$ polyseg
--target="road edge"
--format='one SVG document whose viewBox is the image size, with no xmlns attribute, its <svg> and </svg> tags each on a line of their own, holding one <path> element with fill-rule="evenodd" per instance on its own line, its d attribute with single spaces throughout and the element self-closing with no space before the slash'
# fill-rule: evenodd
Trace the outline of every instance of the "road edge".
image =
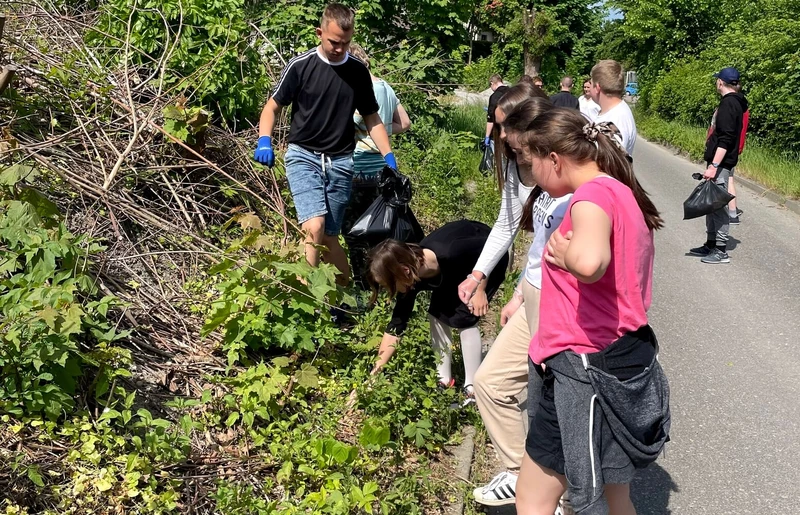
<svg viewBox="0 0 800 515">
<path fill-rule="evenodd" d="M 800 201 L 796 200 L 790 199 L 766 187 L 751 179 L 737 175 L 736 174 L 734 177 L 737 185 L 741 185 L 759 195 L 788 209 L 796 214 L 800 215 Z M 638 132 L 636 136 L 647 142 L 661 147 L 670 151 L 678 151 L 677 156 L 683 158 L 691 163 L 695 163 L 684 154 L 679 148 L 654 141 L 647 138 Z"/>
<path fill-rule="evenodd" d="M 463 432 L 464 440 L 457 446 L 451 450 L 456 462 L 455 470 L 456 474 L 456 479 L 465 482 L 469 481 L 475 445 L 474 441 L 476 432 L 475 426 L 464 426 Z M 457 500 L 445 509 L 445 515 L 462 515 L 465 511 L 467 492 L 462 492 Z"/>
</svg>

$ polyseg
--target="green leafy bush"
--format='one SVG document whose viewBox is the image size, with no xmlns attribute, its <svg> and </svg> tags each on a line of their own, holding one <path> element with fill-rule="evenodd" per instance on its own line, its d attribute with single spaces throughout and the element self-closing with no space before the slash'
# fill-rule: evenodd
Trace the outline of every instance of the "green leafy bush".
<svg viewBox="0 0 800 515">
<path fill-rule="evenodd" d="M 276 254 L 265 252 L 264 246 L 269 239 L 258 230 L 249 231 L 232 249 L 247 248 L 256 251 L 244 260 L 237 260 L 233 254 L 209 270 L 209 275 L 221 277 L 214 287 L 217 294 L 211 303 L 204 334 L 223 329 L 223 347 L 230 366 L 246 358 L 248 352 L 263 350 L 274 351 L 279 349 L 292 352 L 311 352 L 332 339 L 338 332 L 327 317 L 320 317 L 320 310 L 327 303 L 337 304 L 337 290 L 335 282 L 335 268 L 328 263 L 313 268 L 302 257 L 302 246 Z M 254 215 L 250 214 L 238 219 L 246 227 L 258 220 Z"/>
<path fill-rule="evenodd" d="M 95 279 L 90 274 L 90 258 L 102 250 L 102 246 L 86 237 L 72 235 L 59 219 L 57 208 L 40 193 L 25 183 L 35 176 L 36 170 L 30 166 L 15 165 L 0 171 L 0 319 L 0 371 L 0 411 L 18 416 L 42 414 L 53 420 L 73 410 L 80 379 L 95 376 L 91 386 L 94 395 L 99 398 L 107 394 L 115 377 L 131 375 L 125 368 L 131 359 L 128 352 L 114 347 L 113 343 L 127 336 L 127 332 L 118 332 L 106 317 L 109 310 L 119 304 L 114 297 L 107 296 L 95 301 L 98 290 Z"/>
<path fill-rule="evenodd" d="M 668 120 L 677 120 L 686 123 L 708 125 L 714 110 L 720 101 L 715 89 L 712 74 L 724 67 L 735 66 L 742 74 L 743 91 L 750 103 L 750 117 L 749 134 L 757 137 L 766 144 L 792 151 L 800 151 L 800 106 L 794 85 L 800 77 L 800 21 L 785 16 L 786 8 L 794 0 L 771 0 L 756 14 L 751 12 L 728 26 L 698 55 L 681 60 L 651 81 L 643 80 L 642 106 Z"/>
<path fill-rule="evenodd" d="M 108 0 L 101 5 L 102 13 L 96 31 L 91 33 L 88 38 L 91 43 L 104 49 L 103 58 L 111 60 L 129 59 L 131 63 L 155 72 L 162 66 L 166 67 L 165 84 L 193 98 L 193 103 L 205 106 L 218 113 L 230 124 L 235 126 L 247 118 L 255 118 L 264 104 L 264 92 L 268 89 L 270 78 L 264 71 L 254 34 L 249 24 L 250 9 L 247 0 L 216 0 L 212 2 L 201 0 L 145 0 L 133 2 L 126 0 Z"/>
</svg>

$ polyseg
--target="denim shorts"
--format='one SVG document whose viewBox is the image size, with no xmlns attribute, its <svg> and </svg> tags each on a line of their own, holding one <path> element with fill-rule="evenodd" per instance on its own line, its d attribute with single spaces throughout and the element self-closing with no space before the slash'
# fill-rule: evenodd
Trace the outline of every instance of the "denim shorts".
<svg viewBox="0 0 800 515">
<path fill-rule="evenodd" d="M 325 235 L 336 236 L 340 234 L 346 208 L 350 198 L 353 176 L 353 153 L 332 155 L 309 151 L 295 144 L 290 144 L 285 155 L 285 168 L 299 223 L 303 223 L 313 218 L 325 216 Z"/>
</svg>

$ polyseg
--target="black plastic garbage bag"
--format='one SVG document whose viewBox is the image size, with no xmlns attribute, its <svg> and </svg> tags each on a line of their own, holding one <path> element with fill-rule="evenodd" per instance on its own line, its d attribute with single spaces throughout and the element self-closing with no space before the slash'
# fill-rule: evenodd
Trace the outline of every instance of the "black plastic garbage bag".
<svg viewBox="0 0 800 515">
<path fill-rule="evenodd" d="M 385 167 L 381 173 L 379 184 L 380 195 L 368 208 L 355 223 L 349 233 L 350 236 L 361 239 L 373 246 L 389 238 L 410 243 L 416 243 L 424 239 L 424 232 L 409 206 L 412 195 L 410 179 L 391 168 Z"/>
<path fill-rule="evenodd" d="M 684 220 L 696 218 L 713 213 L 715 211 L 727 205 L 735 197 L 729 193 L 723 185 L 720 185 L 711 180 L 703 180 L 694 190 L 684 203 Z"/>
<path fill-rule="evenodd" d="M 491 145 L 486 145 L 484 149 L 482 158 L 479 167 L 479 172 L 484 172 L 492 170 L 494 166 L 494 152 Z"/>
</svg>

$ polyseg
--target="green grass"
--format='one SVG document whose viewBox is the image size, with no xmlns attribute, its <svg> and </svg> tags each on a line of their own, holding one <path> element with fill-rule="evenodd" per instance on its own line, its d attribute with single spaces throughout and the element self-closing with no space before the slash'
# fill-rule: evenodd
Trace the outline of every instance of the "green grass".
<svg viewBox="0 0 800 515">
<path fill-rule="evenodd" d="M 796 155 L 783 155 L 777 150 L 761 145 L 753 138 L 748 137 L 747 144 L 736 169 L 737 174 L 753 180 L 789 198 L 800 198 L 800 158 Z M 668 144 L 686 152 L 692 160 L 702 161 L 705 145 L 706 129 L 675 121 L 669 121 L 636 110 L 635 114 L 638 131 L 650 141 Z"/>
<path fill-rule="evenodd" d="M 442 128 L 446 131 L 455 133 L 466 132 L 473 134 L 481 138 L 485 137 L 486 119 L 486 111 L 482 105 L 473 105 L 453 105 L 448 107 L 445 113 L 445 117 L 442 124 Z"/>
</svg>

